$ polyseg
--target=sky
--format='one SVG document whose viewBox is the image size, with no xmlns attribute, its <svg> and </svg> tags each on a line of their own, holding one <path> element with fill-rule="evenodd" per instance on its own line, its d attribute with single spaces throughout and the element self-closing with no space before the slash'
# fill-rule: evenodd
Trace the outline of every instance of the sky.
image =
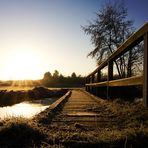
<svg viewBox="0 0 148 148">
<path fill-rule="evenodd" d="M 45 72 L 49 71 L 52 73 L 57 70 L 64 75 L 67 76 L 74 72 L 78 75 L 86 76 L 96 68 L 96 60 L 89 58 L 87 58 L 87 54 L 93 49 L 90 39 L 91 38 L 84 33 L 81 27 L 87 25 L 89 21 L 95 19 L 95 12 L 97 12 L 104 3 L 104 0 L 0 0 L 0 80 L 21 79 L 41 79 Z M 135 21 L 134 25 L 136 29 L 137 28 L 141 27 L 144 23 L 148 21 L 148 10 L 147 8 L 148 4 L 148 0 L 125 0 L 125 3 L 128 9 L 129 18 Z"/>
</svg>

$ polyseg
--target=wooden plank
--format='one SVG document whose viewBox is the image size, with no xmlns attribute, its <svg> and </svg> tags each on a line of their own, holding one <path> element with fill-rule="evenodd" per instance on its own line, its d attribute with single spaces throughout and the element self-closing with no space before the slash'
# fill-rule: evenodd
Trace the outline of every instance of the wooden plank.
<svg viewBox="0 0 148 148">
<path fill-rule="evenodd" d="M 148 52 L 147 54 L 148 48 L 148 32 L 147 32 L 144 37 L 144 71 L 143 86 L 143 95 L 144 105 L 147 106 L 148 106 L 147 90 L 147 80 L 148 82 L 147 77 L 148 77 L 147 72 L 147 68 L 148 62 L 147 58 Z"/>
<path fill-rule="evenodd" d="M 94 83 L 94 77 L 95 77 L 93 73 L 92 77 L 91 82 Z"/>
<path fill-rule="evenodd" d="M 127 86 L 138 85 L 142 85 L 143 83 L 143 76 L 134 76 L 132 77 L 121 79 L 109 81 L 109 86 Z"/>
<path fill-rule="evenodd" d="M 95 83 L 84 84 L 87 86 L 107 86 L 107 81 L 103 82 Z"/>
<path fill-rule="evenodd" d="M 145 23 L 141 28 L 127 39 L 114 53 L 105 61 L 101 64 L 100 65 L 100 66 L 93 71 L 93 72 L 88 75 L 89 76 L 96 73 L 97 71 L 103 68 L 107 65 L 110 60 L 113 60 L 121 56 L 121 55 L 129 50 L 136 45 L 141 41 L 144 39 L 144 35 L 147 31 L 148 33 L 148 23 Z"/>
<path fill-rule="evenodd" d="M 142 85 L 143 83 L 143 76 L 135 76 L 131 77 L 122 79 L 115 80 L 102 82 L 96 83 L 94 83 L 86 84 L 86 86 L 95 86 L 93 87 L 102 86 L 108 86 L 106 85 L 111 86 L 127 86 L 138 85 Z"/>
<path fill-rule="evenodd" d="M 102 71 L 98 70 L 97 75 L 97 82 L 99 82 L 101 78 L 101 72 Z"/>
</svg>

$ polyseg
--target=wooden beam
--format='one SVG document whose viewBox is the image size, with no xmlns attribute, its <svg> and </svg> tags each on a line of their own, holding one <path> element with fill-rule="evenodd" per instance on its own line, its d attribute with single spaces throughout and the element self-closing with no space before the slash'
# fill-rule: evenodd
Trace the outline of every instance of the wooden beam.
<svg viewBox="0 0 148 148">
<path fill-rule="evenodd" d="M 101 72 L 102 71 L 98 70 L 97 75 L 97 81 L 98 83 L 101 79 Z"/>
<path fill-rule="evenodd" d="M 84 84 L 87 86 L 96 86 L 94 87 L 99 86 L 107 86 L 107 81 L 105 81 L 103 82 L 96 83 Z"/>
<path fill-rule="evenodd" d="M 99 87 L 103 86 L 107 86 L 107 85 L 111 87 L 116 86 L 127 86 L 138 85 L 142 85 L 143 83 L 143 76 L 135 76 L 131 77 L 122 79 L 115 80 L 102 82 L 96 83 L 85 84 L 87 85 L 85 86 L 95 86 L 93 87 L 101 86 Z"/>
<path fill-rule="evenodd" d="M 143 95 L 144 105 L 147 106 L 148 106 L 147 90 L 147 83 L 148 79 L 146 78 L 148 77 L 147 73 L 148 75 L 147 70 L 148 62 L 147 58 L 148 52 L 147 53 L 148 49 L 148 33 L 147 31 L 144 37 L 144 71 L 143 86 Z"/>
<path fill-rule="evenodd" d="M 94 73 L 92 76 L 91 82 L 94 83 Z"/>
<path fill-rule="evenodd" d="M 143 83 L 143 76 L 134 76 L 132 77 L 121 79 L 109 81 L 109 86 L 127 86 L 138 85 L 142 85 Z"/>
</svg>

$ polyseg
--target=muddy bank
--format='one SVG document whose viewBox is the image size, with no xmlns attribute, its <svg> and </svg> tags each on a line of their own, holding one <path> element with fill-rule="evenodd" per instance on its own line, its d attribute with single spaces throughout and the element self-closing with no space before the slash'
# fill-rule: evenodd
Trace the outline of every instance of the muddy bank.
<svg viewBox="0 0 148 148">
<path fill-rule="evenodd" d="M 68 90 L 66 89 L 57 89 L 53 90 L 53 89 L 51 90 L 47 88 L 43 87 L 36 87 L 30 90 L 21 90 L 15 91 L 11 90 L 11 91 L 4 90 L 0 90 L 0 106 L 4 106 L 13 105 L 17 103 L 19 103 L 23 101 L 26 101 L 38 99 L 51 98 L 60 97 L 64 95 Z"/>
</svg>

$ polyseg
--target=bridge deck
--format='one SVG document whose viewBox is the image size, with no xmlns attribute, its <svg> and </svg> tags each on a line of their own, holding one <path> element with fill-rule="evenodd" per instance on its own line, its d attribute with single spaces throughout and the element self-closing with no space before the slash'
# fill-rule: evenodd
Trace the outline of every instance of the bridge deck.
<svg viewBox="0 0 148 148">
<path fill-rule="evenodd" d="M 94 99 L 89 95 L 85 92 L 80 90 L 72 90 L 72 93 L 70 97 L 66 103 L 65 104 L 63 108 L 56 116 L 52 121 L 52 124 L 60 125 L 75 124 L 80 124 L 92 126 L 92 125 L 101 126 L 102 124 L 103 128 L 105 125 L 112 124 L 115 122 L 110 116 L 110 118 L 107 116 L 106 120 L 104 115 L 102 118 L 102 113 L 100 112 L 95 112 L 91 109 L 93 109 L 99 106 L 99 100 L 97 101 Z"/>
</svg>

